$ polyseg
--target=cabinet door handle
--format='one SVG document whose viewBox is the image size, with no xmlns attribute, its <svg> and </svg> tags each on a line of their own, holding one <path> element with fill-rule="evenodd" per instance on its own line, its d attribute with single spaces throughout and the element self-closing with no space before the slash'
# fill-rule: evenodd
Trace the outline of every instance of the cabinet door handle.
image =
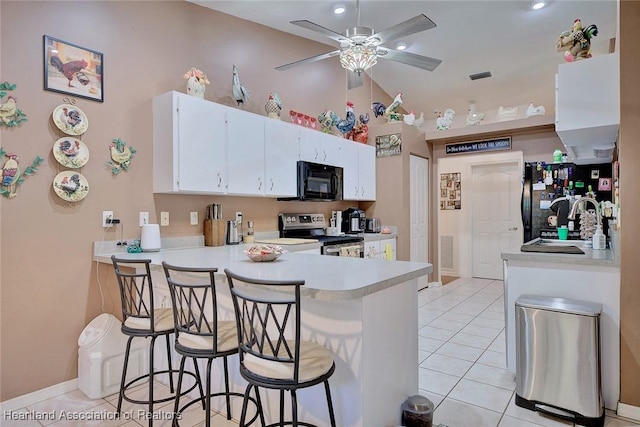
<svg viewBox="0 0 640 427">
<path fill-rule="evenodd" d="M 317 160 L 319 155 L 319 153 L 317 149 L 318 148 L 314 149 L 315 153 L 315 155 L 314 159 Z"/>
<path fill-rule="evenodd" d="M 327 155 L 326 151 L 323 150 L 323 161 L 326 161 L 327 157 Z"/>
<path fill-rule="evenodd" d="M 219 172 L 217 175 L 219 179 L 218 188 L 222 187 L 221 186 L 222 180 L 221 175 Z"/>
<path fill-rule="evenodd" d="M 270 178 L 271 183 L 270 190 L 271 191 L 273 190 L 274 186 L 274 182 L 272 178 Z"/>
<path fill-rule="evenodd" d="M 260 177 L 258 177 L 258 190 L 261 190 L 262 185 L 262 181 Z"/>
</svg>

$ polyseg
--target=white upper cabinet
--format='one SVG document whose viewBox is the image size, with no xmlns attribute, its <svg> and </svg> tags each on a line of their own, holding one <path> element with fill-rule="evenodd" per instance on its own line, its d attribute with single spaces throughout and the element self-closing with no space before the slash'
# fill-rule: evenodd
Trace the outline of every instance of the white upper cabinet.
<svg viewBox="0 0 640 427">
<path fill-rule="evenodd" d="M 305 161 L 322 164 L 337 166 L 340 160 L 340 143 L 341 139 L 332 135 L 323 133 L 319 131 L 302 127 L 299 127 L 299 159 Z"/>
<path fill-rule="evenodd" d="M 197 194 L 224 194 L 226 190 L 226 166 L 225 107 L 191 96 L 175 92 L 168 92 L 153 99 L 153 190 L 157 193 L 166 193 L 179 192 Z"/>
<path fill-rule="evenodd" d="M 273 119 L 266 119 L 265 123 L 264 152 L 264 159 L 265 183 L 264 194 L 268 196 L 279 197 L 295 197 L 297 194 L 297 171 L 298 149 L 298 129 L 291 124 Z"/>
<path fill-rule="evenodd" d="M 557 133 L 576 163 L 588 163 L 609 162 L 617 139 L 620 121 L 620 98 L 619 53 L 595 56 L 588 59 L 559 65 L 556 86 L 556 113 L 555 124 Z M 607 155 L 607 146 L 611 150 Z"/>
<path fill-rule="evenodd" d="M 345 139 L 340 142 L 340 165 L 343 169 L 343 199 L 348 200 L 376 200 L 376 192 L 375 147 L 364 144 L 358 143 Z"/>
<path fill-rule="evenodd" d="M 264 195 L 265 165 L 264 161 L 265 153 L 264 125 L 266 118 L 261 116 L 233 108 L 228 108 L 227 113 L 228 186 L 228 194 L 237 195 Z"/>
</svg>

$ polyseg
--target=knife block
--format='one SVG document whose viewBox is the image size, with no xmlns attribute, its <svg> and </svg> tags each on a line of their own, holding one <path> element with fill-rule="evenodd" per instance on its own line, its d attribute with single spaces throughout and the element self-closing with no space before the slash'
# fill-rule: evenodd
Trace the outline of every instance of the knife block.
<svg viewBox="0 0 640 427">
<path fill-rule="evenodd" d="M 212 220 L 208 219 L 204 221 L 204 242 L 205 246 L 221 246 L 225 244 L 225 229 L 226 225 L 224 220 L 220 219 Z"/>
</svg>

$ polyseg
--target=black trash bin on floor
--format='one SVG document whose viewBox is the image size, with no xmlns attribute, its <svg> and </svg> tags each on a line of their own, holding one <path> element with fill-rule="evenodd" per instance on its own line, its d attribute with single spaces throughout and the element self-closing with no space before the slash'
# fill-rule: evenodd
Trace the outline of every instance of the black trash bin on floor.
<svg viewBox="0 0 640 427">
<path fill-rule="evenodd" d="M 433 420 L 434 404 L 426 397 L 419 395 L 409 396 L 402 405 L 402 426 L 407 427 L 432 427 Z"/>
</svg>

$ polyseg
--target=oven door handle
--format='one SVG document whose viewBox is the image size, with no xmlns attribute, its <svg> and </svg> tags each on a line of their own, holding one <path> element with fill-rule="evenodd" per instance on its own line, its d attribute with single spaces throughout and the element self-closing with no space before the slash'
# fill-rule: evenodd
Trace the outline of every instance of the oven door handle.
<svg viewBox="0 0 640 427">
<path fill-rule="evenodd" d="M 326 250 L 325 248 L 325 253 L 329 254 L 330 253 L 339 253 L 340 251 L 340 249 L 335 249 L 327 248 Z"/>
</svg>

